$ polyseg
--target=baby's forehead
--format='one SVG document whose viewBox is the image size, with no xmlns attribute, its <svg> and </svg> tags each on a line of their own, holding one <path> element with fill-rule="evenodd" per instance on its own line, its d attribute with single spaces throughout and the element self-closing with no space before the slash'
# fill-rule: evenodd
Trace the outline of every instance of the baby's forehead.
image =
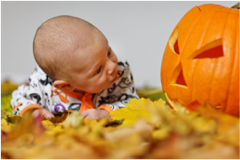
<svg viewBox="0 0 240 160">
<path fill-rule="evenodd" d="M 110 47 L 106 38 L 102 38 L 98 37 L 96 40 L 82 48 L 78 48 L 80 49 L 76 50 L 75 55 L 74 53 L 76 59 L 74 59 L 74 62 L 77 58 L 77 62 L 76 63 L 80 62 L 79 64 L 80 66 L 85 68 L 85 66 L 89 66 L 90 65 L 89 63 L 95 62 L 96 58 L 99 59 L 99 55 L 107 55 L 109 51 Z M 80 65 L 83 64 L 83 66 Z M 78 61 L 79 60 L 81 61 Z"/>
</svg>

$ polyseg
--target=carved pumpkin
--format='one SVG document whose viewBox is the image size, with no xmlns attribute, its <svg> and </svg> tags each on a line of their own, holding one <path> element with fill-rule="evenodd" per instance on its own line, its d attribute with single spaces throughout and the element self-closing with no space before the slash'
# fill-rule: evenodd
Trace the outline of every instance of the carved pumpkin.
<svg viewBox="0 0 240 160">
<path fill-rule="evenodd" d="M 239 35 L 239 10 L 218 5 L 212 4 L 204 4 L 206 5 L 197 6 L 193 8 L 185 14 L 176 26 L 172 33 L 166 46 L 162 61 L 161 70 L 161 78 L 162 88 L 166 95 L 169 101 L 173 101 L 179 102 L 184 106 L 193 111 L 197 105 L 196 104 L 202 105 L 208 103 L 212 106 L 234 116 L 239 116 Z"/>
</svg>

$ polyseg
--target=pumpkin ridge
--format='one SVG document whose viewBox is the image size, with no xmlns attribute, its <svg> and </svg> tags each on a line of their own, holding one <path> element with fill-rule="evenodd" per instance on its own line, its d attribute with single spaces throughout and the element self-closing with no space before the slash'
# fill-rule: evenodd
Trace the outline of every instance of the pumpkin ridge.
<svg viewBox="0 0 240 160">
<path fill-rule="evenodd" d="M 193 28 L 194 28 L 199 20 L 203 15 L 207 14 L 206 11 L 198 17 L 195 21 L 194 24 L 193 24 L 188 32 L 187 37 L 186 35 L 186 39 L 184 43 L 180 52 L 180 53 L 184 50 L 187 43 L 189 43 L 188 40 L 189 42 L 189 37 L 192 33 Z M 208 9 L 209 10 L 210 10 L 216 6 L 213 6 Z M 188 21 L 190 19 L 189 17 Z M 200 6 L 199 8 L 201 9 Z M 187 23 L 186 21 L 185 23 Z"/>
<path fill-rule="evenodd" d="M 195 68 L 200 68 L 197 66 L 201 66 L 200 61 L 196 60 L 195 59 L 193 64 L 192 63 L 193 73 L 193 74 L 191 82 L 192 82 L 191 84 L 192 88 L 191 97 L 191 101 L 192 103 L 195 99 L 196 101 L 196 95 L 193 94 L 197 91 L 194 90 L 198 90 L 197 87 L 192 87 L 194 86 L 193 82 L 194 84 L 196 77 L 195 73 L 196 73 L 198 72 L 194 72 L 195 70 L 199 70 Z M 214 12 L 214 13 L 211 17 L 211 18 L 206 26 L 207 29 L 205 29 L 203 34 L 202 34 L 203 36 L 202 36 L 197 48 L 200 49 L 204 38 L 204 36 L 206 32 L 209 27 L 209 24 L 210 26 L 212 20 L 216 14 L 216 12 Z M 209 13 L 206 11 L 205 10 L 204 14 L 201 15 L 196 22 L 192 27 L 193 29 L 201 17 L 206 15 L 207 14 Z M 188 59 L 192 59 L 195 58 L 191 56 L 194 54 L 195 53 L 191 53 L 191 55 Z M 210 94 L 211 92 L 211 86 L 209 90 L 209 93 L 205 93 L 207 94 Z M 208 9 L 209 10 L 210 10 L 216 6 L 213 6 Z M 212 76 L 211 74 L 210 82 L 212 82 Z M 210 99 L 209 97 L 208 102 Z M 190 33 L 192 33 L 191 31 Z M 205 101 L 207 101 L 206 99 Z M 193 65 L 194 63 L 194 66 Z M 214 72 L 214 69 L 213 70 Z"/>
<path fill-rule="evenodd" d="M 239 56 L 236 58 L 237 55 L 239 55 L 239 52 L 237 52 L 239 48 L 238 49 L 239 40 L 238 36 L 235 36 L 236 41 L 235 39 L 236 44 L 235 47 L 236 45 L 236 50 L 235 54 L 236 53 L 233 59 L 234 59 L 234 64 L 232 66 L 233 69 L 231 71 L 229 84 L 228 89 L 226 104 L 224 108 L 223 107 L 224 112 L 227 108 L 226 107 L 230 98 L 228 97 L 231 95 L 229 95 L 231 83 L 234 71 L 233 73 L 234 69 L 235 71 L 236 66 L 238 67 L 240 67 L 236 65 L 240 64 L 236 62 L 239 60 Z M 237 29 L 237 34 L 234 35 L 239 35 L 239 23 L 238 19 L 237 19 L 238 23 L 237 22 L 238 26 L 237 24 L 236 31 Z M 238 18 L 240 17 L 236 17 Z"/>
<path fill-rule="evenodd" d="M 236 46 L 238 45 L 239 41 L 239 39 L 237 37 Z M 240 113 L 240 107 L 237 108 L 237 113 Z M 238 20 L 239 23 L 238 22 L 238 27 L 240 22 L 240 21 Z M 239 15 L 240 15 L 239 12 L 238 13 L 238 14 Z M 239 16 L 238 17 L 238 19 L 240 18 Z M 237 47 L 235 48 L 238 49 Z M 236 50 L 238 51 L 240 50 Z M 238 43 L 237 44 L 237 42 L 238 42 Z M 236 68 L 236 65 L 235 66 Z"/>
<path fill-rule="evenodd" d="M 195 63 L 194 63 L 193 62 L 191 67 L 193 68 L 193 74 L 191 82 L 192 90 L 193 90 L 190 95 L 191 95 L 191 99 L 190 97 L 191 102 L 195 100 L 196 99 L 196 95 L 193 94 L 196 92 L 197 88 L 193 87 L 195 85 L 193 84 L 196 80 L 196 76 L 194 71 L 199 69 L 196 68 L 200 68 L 197 66 L 201 66 L 200 62 L 199 62 L 195 60 Z M 205 30 L 204 29 L 205 34 L 206 32 L 215 16 L 216 16 L 216 13 L 220 11 L 221 9 L 222 11 L 222 8 L 218 8 L 218 10 L 213 13 L 207 25 L 205 26 L 207 26 Z M 203 101 L 210 102 L 210 97 L 212 90 L 212 88 L 211 86 L 208 93 L 204 93 L 210 95 L 205 97 L 207 97 L 207 99 L 203 99 L 205 100 Z M 209 7 L 208 11 L 205 11 L 206 13 L 202 15 L 204 15 L 208 14 L 209 9 L 210 11 L 213 7 L 217 7 L 216 6 Z M 213 74 L 211 74 L 211 79 L 210 77 L 209 81 L 211 84 L 212 87 L 212 85 Z M 203 39 L 204 41 L 204 36 L 201 37 L 201 43 L 200 41 L 199 46 L 203 45 L 202 44 Z M 215 72 L 216 68 L 216 66 L 213 67 L 211 72 Z M 193 27 L 194 29 L 194 27 L 201 17 L 200 16 L 194 25 Z M 190 54 L 192 55 L 188 58 L 193 58 L 195 57 L 190 57 L 194 54 Z M 220 38 L 219 40 L 216 41 L 218 41 L 222 43 Z M 201 35 L 205 35 L 204 33 Z M 219 7 L 218 5 L 217 8 L 218 7 Z M 219 46 L 218 44 L 217 46 Z M 194 64 L 194 66 L 192 65 Z M 227 21 L 227 18 L 226 19 Z"/>
<path fill-rule="evenodd" d="M 191 8 L 193 9 L 191 10 L 186 13 L 185 14 L 182 18 L 181 20 L 180 18 L 180 20 L 176 26 L 175 28 L 176 28 L 182 24 L 183 23 L 185 23 L 189 21 L 189 19 L 192 19 L 190 18 L 194 16 L 194 14 L 191 14 L 189 17 L 185 18 L 184 16 L 188 14 L 190 12 L 192 12 L 190 11 L 194 12 L 192 11 L 195 7 L 198 9 L 198 12 L 201 12 L 201 8 L 200 10 L 199 6 L 196 6 L 193 8 Z M 175 30 L 175 29 L 174 28 L 174 30 Z"/>
<path fill-rule="evenodd" d="M 227 15 L 223 23 L 224 24 L 223 27 L 222 31 L 221 36 L 222 37 L 224 30 L 226 26 L 226 22 L 228 18 L 229 14 L 231 11 L 231 9 L 226 7 L 221 7 L 223 8 L 219 8 L 219 10 L 215 12 L 215 13 L 211 18 L 211 19 L 215 18 L 215 17 L 217 14 L 222 12 L 222 11 L 227 9 L 229 11 L 225 12 L 223 13 L 227 13 Z M 211 47 L 209 48 L 217 47 L 223 46 L 222 45 L 223 41 L 222 38 L 218 38 L 220 39 L 216 39 L 215 42 L 213 41 L 209 43 L 209 42 L 205 44 L 204 42 L 204 47 L 200 47 L 203 48 L 208 47 L 209 49 L 208 45 L 211 45 L 211 43 L 217 43 L 215 45 L 213 44 L 212 47 Z M 192 55 L 188 58 L 196 58 L 196 56 L 200 55 L 197 53 L 196 53 Z M 202 43 L 207 36 L 206 37 L 207 33 L 208 32 L 206 32 L 202 35 L 205 35 L 201 41 L 201 45 Z M 223 56 L 225 55 L 215 55 L 214 58 L 217 58 Z M 209 25 L 210 25 L 211 27 L 211 23 L 215 22 L 211 20 Z M 207 50 L 206 48 L 206 50 L 204 49 L 203 51 L 199 50 L 199 52 L 203 52 Z M 206 28 L 208 29 L 209 26 Z M 206 31 L 208 30 L 204 30 Z M 196 52 L 198 52 L 197 50 Z"/>
<path fill-rule="evenodd" d="M 211 19 L 210 19 L 208 24 L 205 28 L 204 33 L 201 34 L 205 36 L 202 36 L 202 37 L 199 43 L 199 47 L 197 47 L 199 52 L 202 52 L 207 50 L 207 47 L 209 47 L 209 49 L 214 48 L 212 47 L 217 47 L 221 45 L 222 45 L 222 38 L 216 39 L 215 41 L 217 42 L 211 41 L 213 42 L 208 42 L 205 40 L 209 38 L 208 37 L 209 26 L 213 26 L 214 20 L 212 20 L 218 18 L 218 13 L 219 13 L 223 10 L 228 9 L 228 14 L 231 11 L 230 8 L 225 8 L 227 7 L 223 8 L 222 6 L 216 6 L 217 9 L 214 12 L 215 13 L 211 15 Z M 197 56 L 198 55 L 197 53 L 194 57 L 194 55 L 193 53 L 189 58 L 197 58 L 195 56 Z M 221 57 L 221 55 L 216 56 L 218 57 L 214 57 L 214 58 Z M 204 44 L 204 47 L 202 47 L 202 44 Z M 214 46 L 210 46 L 212 43 L 213 45 Z M 213 12 L 214 11 L 211 11 L 209 12 Z M 217 44 L 214 45 L 214 43 L 215 43 Z M 206 47 L 206 49 L 203 49 L 204 48 Z M 227 19 L 227 18 L 225 19 L 226 21 Z M 202 48 L 203 50 L 201 51 Z M 228 15 L 226 16 L 228 17 Z M 210 34 L 212 34 L 211 32 Z"/>
<path fill-rule="evenodd" d="M 180 53 L 184 50 L 188 40 L 189 36 L 191 33 L 191 32 L 196 24 L 198 20 L 199 18 L 200 19 L 203 14 L 201 14 L 198 18 L 198 19 L 196 19 L 194 23 L 190 29 L 187 35 L 186 34 L 186 39 L 182 47 L 181 51 L 179 50 Z M 186 24 L 188 22 L 190 18 L 194 16 L 193 14 L 192 16 L 188 18 L 188 21 L 185 21 Z M 199 8 L 199 7 L 198 6 L 198 8 Z M 201 12 L 201 11 L 200 10 L 200 12 Z M 179 28 L 180 28 L 180 27 L 179 26 Z M 178 34 L 179 34 L 179 33 L 178 32 Z"/>
<path fill-rule="evenodd" d="M 212 21 L 212 20 L 216 14 L 218 12 L 214 12 L 214 13 L 206 26 L 204 32 L 202 33 L 203 37 L 202 35 L 201 39 L 198 44 L 197 50 L 199 50 L 201 48 L 202 44 L 203 41 L 205 36 L 204 36 L 208 30 L 209 27 Z"/>
<path fill-rule="evenodd" d="M 212 74 L 210 80 L 211 80 L 210 83 L 211 81 L 211 86 L 213 86 L 213 83 L 215 83 L 213 79 L 214 79 L 216 72 L 217 74 L 216 69 L 217 71 L 217 67 L 215 64 L 212 72 L 215 73 L 215 74 Z M 225 34 L 224 33 L 224 31 L 226 27 L 226 23 L 228 19 L 230 11 L 231 11 L 229 7 L 227 14 L 228 13 L 226 18 L 224 22 L 224 27 L 223 27 L 221 35 Z M 209 100 L 209 102 L 213 100 L 211 99 L 215 96 L 212 94 L 214 94 L 212 90 L 212 87 L 210 89 L 209 98 L 208 102 Z M 220 106 L 224 108 L 221 110 L 225 111 L 225 106 L 227 105 L 223 106 Z M 223 10 L 227 8 L 225 8 L 220 9 Z"/>
<path fill-rule="evenodd" d="M 230 60 L 232 62 L 228 62 L 231 64 L 231 67 L 228 68 L 231 68 L 229 72 L 231 72 L 230 75 L 230 79 L 229 77 L 228 81 L 226 85 L 227 85 L 226 89 L 227 87 L 226 93 L 227 97 L 224 99 L 224 103 L 221 105 L 222 109 L 222 111 L 227 112 L 227 108 L 229 101 L 228 103 L 229 99 L 229 96 L 231 83 L 233 74 L 233 67 L 235 64 L 234 65 L 235 61 L 235 58 L 236 54 L 233 55 L 235 56 L 232 56 Z M 218 77 L 219 76 L 215 76 L 220 73 L 221 73 L 221 69 L 218 68 L 219 71 L 215 72 L 214 77 Z M 214 94 L 216 94 L 211 92 L 210 99 L 211 102 L 214 97 Z M 231 15 L 230 13 L 231 11 L 229 7 L 229 11 L 228 16 L 226 20 L 227 21 L 229 21 L 229 16 Z M 224 31 L 223 34 L 223 36 L 226 30 L 225 27 L 226 29 L 226 24 L 228 23 L 225 23 L 225 26 L 223 30 Z M 234 38 L 236 42 L 236 33 L 234 37 Z M 237 30 L 237 27 L 234 29 Z M 212 84 L 214 83 L 212 80 Z M 236 24 L 238 23 L 237 21 Z M 236 48 L 236 43 L 235 46 Z M 235 14 L 234 16 L 236 16 Z M 237 17 L 238 19 L 238 16 Z"/>
</svg>

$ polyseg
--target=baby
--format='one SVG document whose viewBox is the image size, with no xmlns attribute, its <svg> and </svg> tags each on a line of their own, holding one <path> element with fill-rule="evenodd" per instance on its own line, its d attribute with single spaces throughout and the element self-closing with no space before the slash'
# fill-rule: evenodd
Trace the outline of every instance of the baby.
<svg viewBox="0 0 240 160">
<path fill-rule="evenodd" d="M 15 115 L 21 115 L 29 109 L 35 109 L 32 114 L 34 117 L 40 114 L 46 117 L 54 117 L 54 115 L 59 114 L 67 110 L 79 110 L 80 114 L 89 119 L 100 119 L 116 109 L 125 107 L 130 98 L 139 98 L 134 88 L 133 79 L 128 62 L 119 60 L 109 45 L 108 41 L 101 31 L 87 21 L 76 17 L 68 16 L 58 16 L 48 20 L 41 25 L 36 32 L 33 44 L 33 51 L 35 59 L 38 65 L 34 70 L 29 79 L 29 85 L 21 85 L 17 90 L 12 93 L 11 105 Z"/>
</svg>

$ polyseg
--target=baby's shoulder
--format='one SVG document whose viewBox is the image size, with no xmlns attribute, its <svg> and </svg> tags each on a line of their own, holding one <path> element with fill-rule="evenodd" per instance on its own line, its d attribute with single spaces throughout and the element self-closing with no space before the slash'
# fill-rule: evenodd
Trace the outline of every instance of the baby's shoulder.
<svg viewBox="0 0 240 160">
<path fill-rule="evenodd" d="M 32 82 L 38 83 L 39 81 L 42 85 L 46 86 L 47 85 L 51 85 L 53 84 L 53 80 L 37 65 L 34 69 L 34 70 L 30 76 L 29 79 L 30 84 Z"/>
</svg>

